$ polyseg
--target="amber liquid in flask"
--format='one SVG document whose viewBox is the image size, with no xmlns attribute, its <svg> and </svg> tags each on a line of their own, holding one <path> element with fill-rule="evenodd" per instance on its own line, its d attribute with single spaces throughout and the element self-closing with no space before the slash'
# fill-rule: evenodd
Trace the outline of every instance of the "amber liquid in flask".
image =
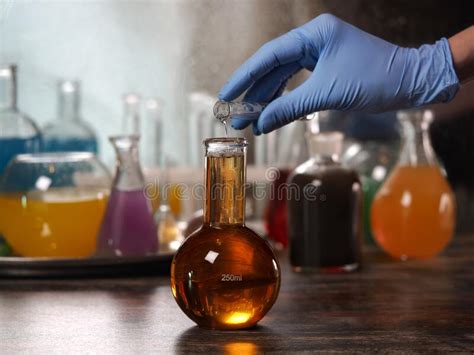
<svg viewBox="0 0 474 355">
<path fill-rule="evenodd" d="M 278 261 L 267 242 L 244 225 L 245 204 L 246 142 L 244 138 L 216 138 L 206 140 L 206 194 L 203 226 L 187 238 L 177 252 L 172 263 L 171 278 L 172 293 L 183 312 L 201 327 L 216 329 L 236 329 L 252 327 L 267 313 L 276 300 L 280 286 L 280 269 Z"/>
<path fill-rule="evenodd" d="M 453 193 L 438 164 L 429 139 L 428 129 L 432 114 L 427 110 L 424 115 L 420 112 L 399 112 L 399 119 L 403 128 L 403 136 L 404 140 L 398 163 L 389 177 L 377 193 L 372 206 L 371 217 L 372 227 L 377 243 L 390 255 L 401 260 L 412 259 L 422 259 L 434 256 L 443 250 L 452 238 L 455 225 L 455 201 Z"/>
</svg>

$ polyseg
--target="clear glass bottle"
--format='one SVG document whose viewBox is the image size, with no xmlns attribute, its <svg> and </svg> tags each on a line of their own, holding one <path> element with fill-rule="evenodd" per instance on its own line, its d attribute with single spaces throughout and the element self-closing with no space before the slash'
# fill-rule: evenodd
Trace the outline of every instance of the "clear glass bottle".
<svg viewBox="0 0 474 355">
<path fill-rule="evenodd" d="M 144 122 L 144 125 L 141 136 L 141 143 L 140 150 L 143 156 L 143 165 L 145 169 L 150 169 L 162 166 L 163 138 L 164 138 L 163 133 L 164 124 L 163 119 L 163 101 L 159 98 L 151 98 L 146 101 L 146 114 Z"/>
<path fill-rule="evenodd" d="M 184 313 L 201 327 L 216 329 L 232 329 L 247 328 L 253 326 L 267 313 L 277 298 L 280 286 L 280 269 L 278 261 L 268 243 L 254 232 L 245 226 L 244 217 L 245 206 L 246 140 L 242 138 L 214 138 L 205 140 L 206 152 L 206 173 L 205 178 L 206 190 L 204 223 L 201 228 L 186 239 L 174 257 L 171 273 L 171 283 L 173 295 Z"/>
<path fill-rule="evenodd" d="M 15 155 L 25 153 L 32 153 L 39 152 L 41 144 L 40 133 L 35 123 L 17 108 L 17 93 L 16 66 L 12 65 L 8 66 L 0 66 L 0 177 L 8 163 Z"/>
<path fill-rule="evenodd" d="M 403 129 L 403 142 L 398 162 L 390 175 L 378 192 L 373 202 L 371 216 L 372 228 L 377 242 L 387 253 L 396 258 L 403 260 L 414 258 L 422 259 L 434 256 L 443 250 L 452 238 L 455 226 L 455 199 L 451 189 L 436 158 L 429 136 L 428 129 L 433 117 L 432 111 L 406 111 L 398 113 L 398 117 Z"/>
<path fill-rule="evenodd" d="M 295 169 L 288 181 L 288 202 L 290 261 L 294 271 L 324 271 L 337 272 L 352 271 L 358 268 L 361 262 L 362 213 L 362 190 L 360 181 L 356 172 L 341 165 L 339 159 L 343 141 L 343 136 L 340 132 L 308 133 L 307 138 L 310 154 L 310 159 Z"/>
<path fill-rule="evenodd" d="M 117 155 L 117 169 L 107 207 L 97 241 L 97 254 L 101 256 L 135 256 L 156 253 L 158 248 L 158 244 L 156 226 L 154 221 L 151 203 L 145 194 L 144 187 L 145 183 L 139 162 L 138 151 L 139 135 L 134 135 L 110 137 L 110 140 L 114 147 Z"/>
<path fill-rule="evenodd" d="M 58 82 L 58 106 L 57 119 L 44 127 L 43 132 L 43 150 L 47 152 L 85 151 L 98 154 L 98 144 L 96 136 L 92 128 L 81 118 L 80 105 L 81 94 L 79 81 L 64 80 Z"/>
</svg>

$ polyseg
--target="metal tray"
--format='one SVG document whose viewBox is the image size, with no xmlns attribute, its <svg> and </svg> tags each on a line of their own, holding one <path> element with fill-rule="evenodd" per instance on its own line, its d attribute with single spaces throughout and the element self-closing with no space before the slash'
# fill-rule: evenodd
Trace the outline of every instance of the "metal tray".
<svg viewBox="0 0 474 355">
<path fill-rule="evenodd" d="M 82 258 L 40 258 L 18 257 L 0 257 L 0 278 L 55 278 L 100 277 L 145 276 L 169 276 L 172 260 L 175 253 L 169 253 L 138 257 Z"/>
</svg>

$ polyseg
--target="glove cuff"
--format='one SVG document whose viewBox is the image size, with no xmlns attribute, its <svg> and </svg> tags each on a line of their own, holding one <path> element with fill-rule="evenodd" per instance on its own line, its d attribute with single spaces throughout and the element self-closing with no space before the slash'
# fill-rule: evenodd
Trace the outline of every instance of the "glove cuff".
<svg viewBox="0 0 474 355">
<path fill-rule="evenodd" d="M 417 49 L 412 51 L 413 54 L 407 64 L 414 69 L 415 74 L 413 81 L 411 100 L 412 105 L 419 106 L 426 104 L 450 102 L 455 96 L 460 87 L 459 79 L 456 74 L 448 41 L 446 38 L 442 38 L 433 45 L 424 45 Z"/>
<path fill-rule="evenodd" d="M 451 51 L 448 40 L 443 37 L 436 44 L 441 53 L 440 56 L 444 58 L 443 62 L 444 64 L 444 68 L 441 73 L 441 78 L 444 82 L 444 88 L 438 96 L 439 100 L 438 102 L 449 102 L 454 98 L 460 87 L 460 83 L 454 68 L 454 64 Z"/>
</svg>

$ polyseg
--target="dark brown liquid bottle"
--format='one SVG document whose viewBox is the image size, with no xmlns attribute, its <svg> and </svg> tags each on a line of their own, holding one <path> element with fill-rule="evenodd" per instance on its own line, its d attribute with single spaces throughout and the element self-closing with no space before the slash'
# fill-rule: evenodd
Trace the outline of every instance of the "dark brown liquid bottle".
<svg viewBox="0 0 474 355">
<path fill-rule="evenodd" d="M 232 329 L 247 328 L 253 326 L 265 315 L 275 302 L 278 295 L 280 284 L 280 266 L 270 246 L 261 237 L 245 226 L 244 221 L 245 202 L 246 142 L 244 138 L 216 138 L 206 140 L 206 192 L 203 227 L 188 237 L 179 249 L 173 260 L 171 274 L 171 283 L 173 295 L 184 313 L 201 327 L 216 329 Z"/>
<path fill-rule="evenodd" d="M 342 167 L 337 160 L 342 145 L 343 135 L 336 132 L 309 134 L 307 138 L 311 156 L 310 160 L 299 166 L 289 178 L 288 210 L 289 216 L 290 259 L 294 271 L 324 271 L 339 272 L 356 270 L 360 265 L 362 228 L 362 193 L 360 181 L 356 173 L 352 170 Z"/>
</svg>

